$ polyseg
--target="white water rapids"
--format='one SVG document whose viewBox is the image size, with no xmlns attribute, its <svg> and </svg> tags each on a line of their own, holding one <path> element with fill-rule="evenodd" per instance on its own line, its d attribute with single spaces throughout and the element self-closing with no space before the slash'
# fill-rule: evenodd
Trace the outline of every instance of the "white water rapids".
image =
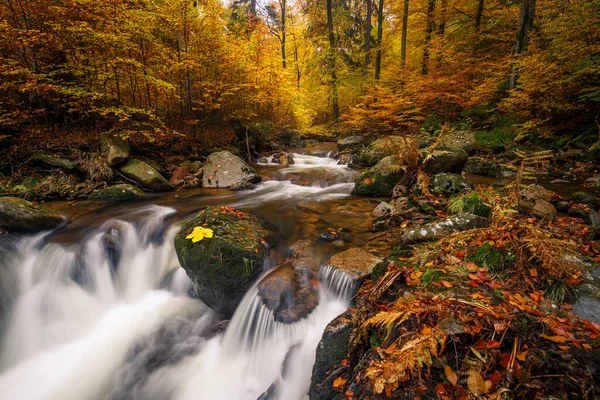
<svg viewBox="0 0 600 400">
<path fill-rule="evenodd" d="M 255 285 L 247 294 L 225 330 L 216 330 L 217 316 L 191 294 L 191 283 L 178 263 L 173 243 L 179 227 L 166 222 L 166 218 L 176 212 L 173 208 L 153 205 L 133 209 L 128 215 L 133 218 L 113 218 L 96 227 L 74 244 L 54 243 L 45 232 L 0 247 L 0 302 L 9 302 L 10 310 L 1 332 L 0 351 L 0 398 L 20 400 L 38 399 L 75 400 L 100 399 L 178 400 L 201 399 L 255 400 L 271 387 L 278 400 L 306 399 L 317 346 L 326 324 L 348 307 L 352 288 L 346 275 L 324 269 L 320 275 L 320 305 L 305 319 L 289 326 L 275 321 L 271 312 L 260 303 Z M 329 186 L 302 186 L 283 181 L 271 181 L 260 185 L 253 191 L 241 193 L 230 205 L 251 206 L 275 200 L 317 201 L 348 196 L 353 184 L 346 181 Z M 331 159 L 296 155 L 297 164 L 291 169 L 324 168 L 343 175 L 348 170 Z"/>
</svg>

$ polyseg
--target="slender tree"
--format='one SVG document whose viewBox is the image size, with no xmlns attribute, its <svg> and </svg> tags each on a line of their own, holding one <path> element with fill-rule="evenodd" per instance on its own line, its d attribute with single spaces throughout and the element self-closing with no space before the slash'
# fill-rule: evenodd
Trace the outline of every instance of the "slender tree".
<svg viewBox="0 0 600 400">
<path fill-rule="evenodd" d="M 511 90 L 515 88 L 517 77 L 516 58 L 526 50 L 529 38 L 529 34 L 533 27 L 536 4 L 536 0 L 522 0 L 517 33 L 513 51 L 513 59 L 510 66 L 510 72 L 509 76 L 508 89 Z"/>
<path fill-rule="evenodd" d="M 329 42 L 328 63 L 331 75 L 332 102 L 333 114 L 334 120 L 338 121 L 339 117 L 338 88 L 338 80 L 336 72 L 336 45 L 333 21 L 333 7 L 332 0 L 326 0 L 327 26 Z"/>
<path fill-rule="evenodd" d="M 484 0 L 478 0 L 478 4 L 475 21 L 475 26 L 476 30 L 479 30 L 481 26 L 481 21 L 483 13 L 484 7 Z"/>
<path fill-rule="evenodd" d="M 435 21 L 434 17 L 435 13 L 435 6 L 436 0 L 428 0 L 427 14 L 425 32 L 422 63 L 422 67 L 421 71 L 423 75 L 428 75 L 428 66 L 430 55 L 430 45 L 432 34 L 435 30 Z"/>
<path fill-rule="evenodd" d="M 381 68 L 382 48 L 383 26 L 383 16 L 384 0 L 379 0 L 378 10 L 378 14 L 377 43 L 376 59 L 375 72 L 375 79 L 378 80 L 380 79 Z"/>
<path fill-rule="evenodd" d="M 366 0 L 367 11 L 366 16 L 365 42 L 365 54 L 364 67 L 366 72 L 371 60 L 371 41 L 372 17 L 373 5 L 372 0 Z"/>
<path fill-rule="evenodd" d="M 408 20 L 409 4 L 409 0 L 404 0 L 404 6 L 402 22 L 401 48 L 401 67 L 404 68 L 406 63 L 406 52 L 407 40 Z"/>
</svg>

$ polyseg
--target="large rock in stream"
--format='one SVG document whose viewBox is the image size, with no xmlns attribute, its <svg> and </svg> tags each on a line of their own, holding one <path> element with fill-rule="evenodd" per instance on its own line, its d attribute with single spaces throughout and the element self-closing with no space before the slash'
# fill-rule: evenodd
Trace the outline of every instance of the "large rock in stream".
<svg viewBox="0 0 600 400">
<path fill-rule="evenodd" d="M 326 264 L 344 273 L 353 281 L 356 288 L 361 284 L 364 279 L 370 275 L 375 267 L 382 260 L 362 248 L 354 247 L 332 256 Z"/>
<path fill-rule="evenodd" d="M 130 159 L 124 164 L 119 167 L 119 169 L 123 175 L 147 189 L 158 192 L 171 190 L 173 188 L 169 182 L 155 169 L 148 164 L 142 161 L 134 159 Z"/>
<path fill-rule="evenodd" d="M 179 262 L 190 278 L 197 295 L 204 303 L 224 316 L 230 318 L 245 294 L 261 273 L 267 252 L 263 239 L 268 232 L 249 214 L 227 207 L 209 207 L 184 224 L 174 241 Z M 195 242 L 188 236 L 196 230 L 205 234 L 201 240 Z"/>
<path fill-rule="evenodd" d="M 10 197 L 2 197 L 0 200 L 0 229 L 5 229 L 10 232 L 34 232 L 52 229 L 63 223 L 65 218 L 61 215 L 44 207 L 20 198 Z"/>
<path fill-rule="evenodd" d="M 438 240 L 457 232 L 480 228 L 484 228 L 489 226 L 489 222 L 487 218 L 480 217 L 476 215 L 463 213 L 452 216 L 442 221 L 428 223 L 423 225 L 411 227 L 405 230 L 402 235 L 403 243 L 411 243 L 435 240 Z"/>
<path fill-rule="evenodd" d="M 469 157 L 467 152 L 461 149 L 449 148 L 440 148 L 431 152 L 424 160 L 422 166 L 423 171 L 431 175 L 433 175 L 444 172 L 460 174 L 462 171 Z"/>
<path fill-rule="evenodd" d="M 401 178 L 408 172 L 408 168 L 402 164 L 398 157 L 394 156 L 388 156 L 381 160 L 374 166 L 364 171 L 356 180 L 353 194 L 366 196 L 379 197 L 387 197 L 391 196 L 393 189 Z"/>
<path fill-rule="evenodd" d="M 142 198 L 145 196 L 144 192 L 140 189 L 132 185 L 128 184 L 118 184 L 112 186 L 95 191 L 88 196 L 88 200 L 115 201 L 128 201 Z"/>
<path fill-rule="evenodd" d="M 212 154 L 208 157 L 205 165 L 203 169 L 202 182 L 202 187 L 221 188 L 227 188 L 234 186 L 242 185 L 248 183 L 255 184 L 260 182 L 261 178 L 256 173 L 245 161 L 228 151 L 221 151 Z"/>
</svg>

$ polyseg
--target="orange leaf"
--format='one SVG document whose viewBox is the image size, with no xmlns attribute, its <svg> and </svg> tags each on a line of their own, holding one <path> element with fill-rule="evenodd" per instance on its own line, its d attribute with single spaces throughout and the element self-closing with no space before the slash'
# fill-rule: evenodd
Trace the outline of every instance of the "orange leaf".
<svg viewBox="0 0 600 400">
<path fill-rule="evenodd" d="M 458 379 L 457 375 L 448 364 L 444 368 L 446 378 L 447 378 L 450 383 L 454 386 L 456 386 L 458 381 Z"/>
<path fill-rule="evenodd" d="M 537 277 L 538 275 L 538 273 L 536 269 L 530 269 L 529 272 L 532 277 Z"/>
<path fill-rule="evenodd" d="M 525 351 L 518 353 L 516 357 L 517 357 L 518 360 L 524 362 L 526 358 L 528 352 L 526 349 Z"/>
<path fill-rule="evenodd" d="M 346 384 L 347 380 L 341 376 L 339 376 L 333 381 L 333 385 L 334 389 L 338 390 L 340 389 Z"/>
<path fill-rule="evenodd" d="M 442 285 L 447 288 L 452 288 L 453 286 L 453 284 L 447 281 L 443 280 L 441 280 Z"/>
<path fill-rule="evenodd" d="M 481 376 L 478 372 L 474 370 L 469 370 L 469 376 L 467 380 L 467 384 L 469 389 L 475 396 L 479 396 L 486 393 L 486 387 L 485 382 Z"/>
<path fill-rule="evenodd" d="M 543 334 L 541 334 L 540 337 L 551 341 L 557 343 L 564 343 L 567 339 L 566 337 L 562 336 L 550 336 Z"/>
</svg>

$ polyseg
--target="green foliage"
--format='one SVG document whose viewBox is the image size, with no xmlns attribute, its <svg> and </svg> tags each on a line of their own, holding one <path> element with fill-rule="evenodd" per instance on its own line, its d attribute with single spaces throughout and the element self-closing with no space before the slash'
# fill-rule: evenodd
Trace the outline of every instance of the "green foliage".
<svg viewBox="0 0 600 400">
<path fill-rule="evenodd" d="M 492 272 L 500 272 L 503 268 L 503 256 L 493 245 L 490 241 L 486 241 L 477 249 L 473 257 L 473 261 L 474 263 L 487 269 Z"/>
<path fill-rule="evenodd" d="M 429 116 L 424 122 L 421 128 L 422 131 L 428 134 L 432 135 L 437 133 L 441 130 L 443 122 L 441 118 L 436 114 L 434 113 Z"/>
<path fill-rule="evenodd" d="M 512 146 L 515 137 L 516 127 L 514 118 L 510 116 L 502 114 L 498 114 L 495 118 L 489 130 L 475 131 L 475 137 L 479 148 L 486 149 L 492 149 L 502 147 L 508 148 Z"/>
<path fill-rule="evenodd" d="M 481 195 L 478 191 L 474 191 L 464 195 L 453 198 L 448 205 L 448 210 L 450 214 L 465 213 L 469 213 L 488 218 L 490 216 L 492 208 Z"/>
</svg>

